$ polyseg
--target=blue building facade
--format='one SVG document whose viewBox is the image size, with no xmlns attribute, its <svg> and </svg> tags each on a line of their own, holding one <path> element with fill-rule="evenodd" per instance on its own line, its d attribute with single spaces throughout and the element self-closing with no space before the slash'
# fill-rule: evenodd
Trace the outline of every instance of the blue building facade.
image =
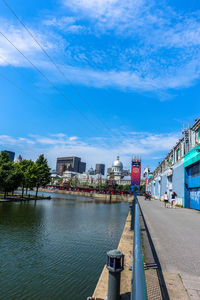
<svg viewBox="0 0 200 300">
<path fill-rule="evenodd" d="M 158 166 L 153 173 L 153 176 L 150 180 L 149 185 L 151 193 L 154 198 L 162 200 L 165 192 L 169 193 L 168 194 L 169 198 L 171 198 L 172 191 L 176 193 L 176 204 L 180 204 L 184 207 L 189 208 L 200 210 L 200 118 L 196 120 L 193 126 L 183 130 L 183 136 L 176 144 L 171 150 L 165 158 Z"/>
<path fill-rule="evenodd" d="M 172 186 L 173 193 L 174 192 L 175 192 L 177 196 L 178 203 L 180 203 L 181 204 L 183 200 L 183 186 L 184 176 L 184 172 L 183 168 L 184 160 L 181 160 L 180 162 L 176 164 L 173 168 Z"/>
<path fill-rule="evenodd" d="M 177 204 L 181 204 L 182 206 L 183 196 L 183 177 L 184 179 L 183 173 L 184 175 L 183 168 L 183 160 L 181 160 L 181 161 L 163 173 L 159 174 L 156 178 L 155 177 L 151 184 L 151 193 L 154 198 L 162 200 L 163 197 L 165 192 L 167 192 L 169 197 L 170 199 L 171 197 L 172 192 L 175 192 L 177 196 L 176 199 Z"/>
<path fill-rule="evenodd" d="M 184 207 L 200 210 L 200 144 L 190 151 L 190 153 L 189 151 L 185 157 L 184 166 Z"/>
</svg>

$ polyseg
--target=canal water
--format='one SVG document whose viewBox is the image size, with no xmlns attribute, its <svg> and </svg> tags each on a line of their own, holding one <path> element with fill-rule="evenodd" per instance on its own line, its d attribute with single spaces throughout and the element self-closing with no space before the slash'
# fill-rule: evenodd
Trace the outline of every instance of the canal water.
<svg viewBox="0 0 200 300">
<path fill-rule="evenodd" d="M 51 194 L 53 200 L 44 200 L 32 201 L 25 203 L 13 202 L 15 203 L 0 203 L 0 300 L 7 300 L 13 299 L 18 300 L 47 300 L 84 300 L 92 294 L 106 260 L 106 252 L 117 247 L 125 222 L 128 211 L 128 203 L 107 204 L 94 202 L 89 198 L 57 194 Z"/>
</svg>

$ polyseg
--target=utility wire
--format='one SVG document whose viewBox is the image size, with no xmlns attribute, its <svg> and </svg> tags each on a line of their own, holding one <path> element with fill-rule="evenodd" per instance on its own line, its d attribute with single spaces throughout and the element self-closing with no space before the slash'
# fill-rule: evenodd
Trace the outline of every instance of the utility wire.
<svg viewBox="0 0 200 300">
<path fill-rule="evenodd" d="M 0 56 L 0 60 L 4 61 L 4 63 L 12 67 L 16 73 L 20 75 L 21 77 L 27 81 L 29 81 L 29 78 L 28 77 L 18 70 L 18 68 L 12 65 L 8 62 L 9 61 L 5 59 L 5 57 Z M 46 97 L 50 99 L 49 100 L 52 100 L 48 97 L 50 96 L 46 93 L 42 91 L 41 90 L 41 89 L 37 87 L 37 89 L 40 91 L 38 92 L 42 94 Z M 65 122 L 66 120 L 66 118 L 62 117 L 61 117 Z M 39 102 L 43 105 L 41 101 L 39 99 L 38 102 Z M 55 113 L 57 113 L 55 109 L 54 112 Z M 32 99 L 34 96 L 31 95 Z M 45 106 L 50 108 L 50 106 L 46 106 L 48 105 Z M 51 111 L 52 113 L 52 108 Z"/>
<path fill-rule="evenodd" d="M 28 92 L 23 88 L 18 85 L 14 82 L 4 75 L 0 74 L 0 76 L 18 89 L 26 95 L 30 96 L 33 99 L 37 102 L 38 102 L 54 115 L 57 113 L 55 109 L 53 111 L 52 109 L 49 105 L 45 104 Z M 29 80 L 29 78 L 20 72 L 16 67 L 12 66 L 12 67 L 16 73 L 20 75 L 20 76 L 26 80 Z M 4 61 L 6 64 L 10 65 L 10 64 L 4 57 L 0 56 L 0 60 Z M 65 121 L 65 123 L 67 119 L 61 116 L 61 117 L 58 118 L 61 119 Z M 50 96 L 43 92 L 41 93 L 48 97 Z M 40 91 L 39 91 L 40 93 L 42 92 Z"/>
<path fill-rule="evenodd" d="M 36 98 L 24 89 L 17 84 L 11 80 L 6 76 L 0 73 L 0 77 L 1 77 L 5 80 L 9 82 L 11 84 L 16 88 L 20 90 L 21 92 L 27 96 L 31 97 L 33 99 L 38 102 L 43 106 L 54 114 L 55 112 L 48 106 Z"/>
<path fill-rule="evenodd" d="M 113 137 L 111 133 L 111 130 L 99 116 L 93 109 L 87 100 L 83 97 L 82 96 L 79 91 L 66 76 L 64 72 L 61 69 L 55 62 L 52 58 L 38 41 L 34 36 L 27 26 L 24 23 L 18 16 L 10 5 L 4 0 L 1 1 L 5 4 L 5 5 L 17 19 L 25 29 L 35 42 L 40 48 L 43 52 L 48 58 L 53 65 L 54 65 L 57 70 L 65 79 L 83 102 L 85 102 L 98 119 L 109 132 L 109 134 Z"/>
<path fill-rule="evenodd" d="M 63 97 L 81 114 L 95 129 L 99 130 L 99 128 L 85 116 L 82 112 L 71 100 L 67 98 L 63 92 L 58 88 L 55 85 L 38 67 L 34 64 L 32 63 L 30 59 L 25 56 L 22 52 L 0 31 L 0 33 L 15 49 L 31 64 L 34 68 L 34 69 L 38 71 L 46 81 L 48 81 L 51 86 Z"/>
</svg>

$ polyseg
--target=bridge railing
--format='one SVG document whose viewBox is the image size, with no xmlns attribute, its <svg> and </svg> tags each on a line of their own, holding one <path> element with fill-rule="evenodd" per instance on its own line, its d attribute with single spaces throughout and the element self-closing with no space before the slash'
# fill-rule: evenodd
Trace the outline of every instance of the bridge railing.
<svg viewBox="0 0 200 300">
<path fill-rule="evenodd" d="M 133 220 L 132 222 L 134 225 L 134 232 L 133 253 L 132 274 L 131 300 L 147 300 L 146 286 L 145 279 L 143 260 L 142 250 L 141 235 L 140 227 L 139 212 L 139 206 L 137 196 L 134 196 L 134 199 L 132 205 L 132 216 Z"/>
</svg>

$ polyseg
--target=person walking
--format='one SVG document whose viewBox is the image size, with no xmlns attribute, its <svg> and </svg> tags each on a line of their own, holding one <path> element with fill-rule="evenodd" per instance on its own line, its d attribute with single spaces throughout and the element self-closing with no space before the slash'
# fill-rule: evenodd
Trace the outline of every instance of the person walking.
<svg viewBox="0 0 200 300">
<path fill-rule="evenodd" d="M 175 207 L 175 202 L 176 194 L 174 191 L 171 196 L 171 205 L 174 209 Z"/>
<path fill-rule="evenodd" d="M 169 198 L 167 192 L 165 192 L 164 197 L 164 207 L 167 207 L 168 201 L 169 203 Z"/>
</svg>

